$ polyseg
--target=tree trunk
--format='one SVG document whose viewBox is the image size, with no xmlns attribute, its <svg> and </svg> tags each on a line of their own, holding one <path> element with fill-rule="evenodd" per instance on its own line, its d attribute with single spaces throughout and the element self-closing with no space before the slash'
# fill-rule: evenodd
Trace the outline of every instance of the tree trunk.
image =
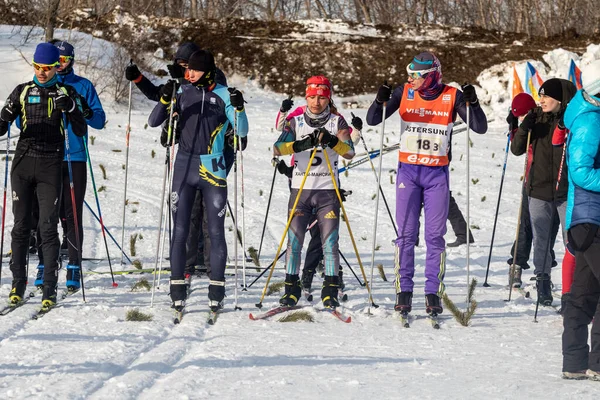
<svg viewBox="0 0 600 400">
<path fill-rule="evenodd" d="M 46 22 L 45 35 L 45 41 L 47 42 L 53 39 L 54 35 L 54 32 L 56 24 L 57 16 L 60 4 L 60 0 L 50 0 L 48 5 Z"/>
</svg>

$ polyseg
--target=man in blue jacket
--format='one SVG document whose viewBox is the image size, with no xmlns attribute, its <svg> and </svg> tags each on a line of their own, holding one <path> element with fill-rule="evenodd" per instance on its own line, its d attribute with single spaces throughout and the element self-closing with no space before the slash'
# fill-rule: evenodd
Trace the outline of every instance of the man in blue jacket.
<svg viewBox="0 0 600 400">
<path fill-rule="evenodd" d="M 59 61 L 60 65 L 57 70 L 58 82 L 73 87 L 80 97 L 84 117 L 88 126 L 98 130 L 103 128 L 106 122 L 106 117 L 97 93 L 92 83 L 87 79 L 75 74 L 73 68 L 75 57 L 74 47 L 69 42 L 53 40 L 52 44 L 58 48 L 60 56 Z M 67 267 L 67 278 L 66 285 L 69 290 L 75 291 L 80 288 L 81 253 L 77 247 L 76 241 L 73 206 L 71 200 L 69 176 L 66 152 L 65 152 L 62 169 L 62 203 L 60 207 L 60 217 L 63 228 L 63 248 L 65 239 L 68 244 L 68 253 L 69 261 Z M 75 135 L 69 125 L 68 131 L 75 197 L 80 243 L 82 247 L 83 239 L 82 212 L 87 182 L 87 171 L 86 166 L 87 156 L 85 147 L 87 143 L 87 133 L 82 137 Z M 43 254 L 40 250 L 39 255 L 38 275 L 35 282 L 36 286 L 43 284 L 44 266 Z"/>
<path fill-rule="evenodd" d="M 174 103 L 175 110 L 170 110 L 173 91 L 177 86 L 176 81 L 170 81 L 162 87 L 160 100 L 151 113 L 148 122 L 151 127 L 157 127 L 169 118 L 170 112 L 177 112 L 181 131 L 178 151 L 173 169 L 171 200 L 173 217 L 173 229 L 170 259 L 171 263 L 170 293 L 174 308 L 178 311 L 182 311 L 185 305 L 186 293 L 186 283 L 184 279 L 184 272 L 186 264 L 186 241 L 189 231 L 192 208 L 197 190 L 201 190 L 205 203 L 208 222 L 207 226 L 211 243 L 210 250 L 211 270 L 209 274 L 209 306 L 213 312 L 221 308 L 225 292 L 225 268 L 227 256 L 224 223 L 227 207 L 227 170 L 224 154 L 226 143 L 225 135 L 230 125 L 237 123 L 237 134 L 241 137 L 246 137 L 248 130 L 248 122 L 244 107 L 244 100 L 241 92 L 221 85 L 215 82 L 216 69 L 213 55 L 207 51 L 200 50 L 192 54 L 189 60 L 188 71 L 190 84 L 182 85 L 177 91 Z"/>
<path fill-rule="evenodd" d="M 563 360 L 563 378 L 568 379 L 585 379 L 600 380 L 600 309 L 599 305 L 600 293 L 600 218 L 600 59 L 583 70 L 583 90 L 578 91 L 567 107 L 564 117 L 565 127 L 570 131 L 567 141 L 567 161 L 569 182 L 566 223 L 568 230 L 569 245 L 575 250 L 576 266 L 570 294 L 566 301 L 564 312 L 562 344 Z M 591 350 L 588 344 L 588 324 L 593 321 L 591 336 Z"/>
</svg>

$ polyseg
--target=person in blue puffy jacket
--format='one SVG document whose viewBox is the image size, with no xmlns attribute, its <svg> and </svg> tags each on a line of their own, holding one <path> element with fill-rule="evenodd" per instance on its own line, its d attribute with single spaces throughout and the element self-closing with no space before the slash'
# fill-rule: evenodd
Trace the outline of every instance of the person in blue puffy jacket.
<svg viewBox="0 0 600 400">
<path fill-rule="evenodd" d="M 65 41 L 54 40 L 51 42 L 59 51 L 60 56 L 59 61 L 60 65 L 57 69 L 58 82 L 73 87 L 79 95 L 83 115 L 88 126 L 98 130 L 103 129 L 106 122 L 106 116 L 98 95 L 92 82 L 74 73 L 73 67 L 75 60 L 75 51 L 73 45 Z M 60 208 L 60 218 L 63 229 L 63 239 L 60 252 L 67 248 L 68 254 L 67 276 L 66 285 L 69 290 L 75 291 L 80 288 L 81 253 L 77 247 L 76 242 L 74 215 L 70 190 L 70 182 L 66 151 L 65 152 L 62 169 L 62 192 Z M 75 135 L 69 125 L 68 134 L 73 179 L 80 243 L 82 247 L 83 237 L 82 213 L 87 183 L 87 157 L 85 145 L 88 139 L 87 132 L 83 137 Z M 44 258 L 41 249 L 38 249 L 39 262 L 35 286 L 43 285 L 44 268 Z"/>
<path fill-rule="evenodd" d="M 600 380 L 600 229 L 600 150 L 600 59 L 583 69 L 583 90 L 579 90 L 568 106 L 564 116 L 565 127 L 570 131 L 568 136 L 566 157 L 569 181 L 566 223 L 568 230 L 569 244 L 575 251 L 576 266 L 570 293 L 563 311 L 563 323 L 564 329 L 562 339 L 563 365 L 563 377 L 567 379 L 585 379 Z M 588 326 L 592 320 L 591 339 L 591 348 L 588 344 Z"/>
</svg>

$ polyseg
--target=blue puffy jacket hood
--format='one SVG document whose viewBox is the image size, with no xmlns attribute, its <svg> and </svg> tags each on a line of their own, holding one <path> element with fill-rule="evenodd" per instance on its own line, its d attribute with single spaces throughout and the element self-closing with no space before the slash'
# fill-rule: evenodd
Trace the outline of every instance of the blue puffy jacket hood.
<svg viewBox="0 0 600 400">
<path fill-rule="evenodd" d="M 565 126 L 569 131 L 567 146 L 567 162 L 569 181 L 569 187 L 567 211 L 567 228 L 582 223 L 592 223 L 600 225 L 600 98 L 592 96 L 580 89 L 568 105 L 564 115 Z"/>
</svg>

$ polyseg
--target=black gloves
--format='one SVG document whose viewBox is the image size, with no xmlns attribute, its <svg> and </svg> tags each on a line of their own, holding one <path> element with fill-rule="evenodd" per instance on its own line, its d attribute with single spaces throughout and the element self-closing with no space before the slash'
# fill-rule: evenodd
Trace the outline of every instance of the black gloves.
<svg viewBox="0 0 600 400">
<path fill-rule="evenodd" d="M 476 104 L 478 101 L 477 95 L 475 89 L 472 85 L 468 84 L 466 84 L 462 86 L 463 97 L 464 101 L 469 103 L 472 105 Z"/>
<path fill-rule="evenodd" d="M 361 118 L 356 116 L 352 113 L 351 114 L 352 118 L 351 123 L 354 128 L 359 131 L 361 131 L 363 127 L 363 122 Z"/>
<path fill-rule="evenodd" d="M 298 153 L 306 150 L 311 149 L 316 146 L 319 142 L 319 135 L 320 131 L 316 129 L 314 132 L 306 136 L 304 139 L 294 142 L 292 147 L 295 153 Z"/>
<path fill-rule="evenodd" d="M 174 80 L 170 80 L 160 88 L 161 97 L 161 101 L 164 103 L 170 103 L 172 98 L 174 90 L 176 92 L 179 86 L 179 84 Z"/>
<path fill-rule="evenodd" d="M 162 126 L 162 128 L 160 140 L 161 145 L 165 148 L 170 146 L 171 144 L 168 137 L 168 131 L 169 127 L 168 125 L 168 121 L 166 121 Z M 177 144 L 179 141 L 181 134 L 181 129 L 178 124 L 177 126 L 176 124 L 176 129 L 171 133 L 175 135 L 175 142 L 173 143 Z M 175 121 L 178 117 L 179 116 L 175 115 L 173 117 L 173 125 L 175 125 Z"/>
<path fill-rule="evenodd" d="M 244 101 L 243 94 L 238 90 L 234 88 L 228 88 L 228 90 L 230 94 L 230 102 L 232 106 L 236 108 L 236 110 L 241 111 L 244 109 Z"/>
<path fill-rule="evenodd" d="M 380 104 L 389 101 L 390 97 L 391 97 L 392 89 L 390 85 L 389 85 L 386 80 L 383 85 L 380 86 L 377 93 L 376 102 Z"/>
<path fill-rule="evenodd" d="M 234 141 L 234 131 L 232 126 L 230 125 L 228 129 L 225 134 L 225 138 L 226 144 L 230 147 L 235 150 Z M 248 140 L 247 136 L 245 137 L 239 137 L 238 135 L 238 141 L 241 145 L 241 150 L 243 151 L 245 150 L 247 146 Z"/>
<path fill-rule="evenodd" d="M 125 72 L 125 76 L 128 81 L 133 81 L 137 79 L 142 75 L 137 66 L 137 65 L 133 64 L 129 64 L 126 68 Z"/>
<path fill-rule="evenodd" d="M 93 110 L 90 108 L 87 102 L 83 96 L 79 97 L 82 109 L 82 113 L 84 117 L 84 118 L 88 120 L 93 118 L 94 114 Z"/>
<path fill-rule="evenodd" d="M 75 101 L 70 97 L 66 94 L 62 93 L 55 99 L 55 104 L 56 108 L 62 111 L 69 113 L 73 111 L 75 109 L 76 105 Z"/>
<path fill-rule="evenodd" d="M 517 129 L 519 125 L 519 121 L 517 117 L 515 117 L 511 110 L 509 113 L 507 117 L 506 116 L 506 121 L 509 125 L 509 128 L 511 132 Z"/>
<path fill-rule="evenodd" d="M 173 64 L 169 64 L 168 63 L 167 68 L 172 79 L 179 79 L 184 78 L 185 73 L 185 69 L 180 65 L 178 63 L 174 62 Z"/>
<path fill-rule="evenodd" d="M 7 106 L 3 107 L 1 111 L 0 112 L 0 119 L 3 121 L 8 122 L 12 122 L 16 119 L 17 115 L 9 108 L 7 103 Z"/>
<path fill-rule="evenodd" d="M 559 129 L 563 130 L 567 129 L 565 128 L 564 119 L 564 111 L 562 108 L 559 114 L 559 120 L 557 125 Z"/>
<path fill-rule="evenodd" d="M 294 103 L 292 99 L 292 98 L 291 94 L 287 99 L 283 100 L 280 109 L 280 111 L 285 113 L 286 112 L 290 111 Z"/>
<path fill-rule="evenodd" d="M 522 121 L 520 126 L 525 132 L 529 132 L 532 129 L 536 122 L 536 116 L 534 112 L 530 111 L 526 116 L 524 120 Z"/>
<path fill-rule="evenodd" d="M 333 135 L 328 131 L 324 128 L 322 127 L 320 128 L 319 129 L 319 133 L 322 134 L 320 142 L 322 146 L 327 146 L 331 148 L 335 147 L 338 144 L 339 140 L 335 135 Z"/>
<path fill-rule="evenodd" d="M 286 161 L 280 160 L 277 165 L 277 169 L 279 173 L 280 173 L 287 176 L 288 178 L 292 178 L 293 168 L 292 166 L 287 166 L 285 162 Z"/>
<path fill-rule="evenodd" d="M 6 134 L 8 132 L 9 122 L 2 120 L 0 120 L 0 136 L 2 136 Z"/>
</svg>

